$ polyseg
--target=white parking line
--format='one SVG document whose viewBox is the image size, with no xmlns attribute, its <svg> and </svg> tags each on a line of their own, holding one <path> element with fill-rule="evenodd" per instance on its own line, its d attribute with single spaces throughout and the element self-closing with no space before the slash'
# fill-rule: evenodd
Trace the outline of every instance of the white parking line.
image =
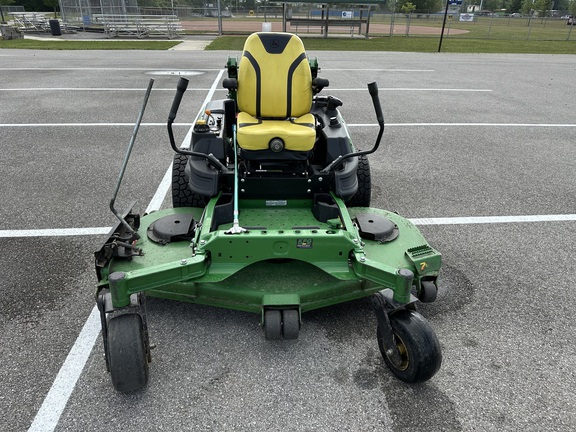
<svg viewBox="0 0 576 432">
<path fill-rule="evenodd" d="M 381 69 L 377 68 L 371 69 L 364 68 L 360 69 L 332 69 L 323 67 L 321 71 L 335 71 L 339 72 L 346 71 L 366 71 L 389 72 L 413 72 L 418 73 L 422 72 L 427 73 L 435 72 L 435 70 L 429 69 Z"/>
<path fill-rule="evenodd" d="M 148 67 L 149 68 L 103 67 L 1 67 L 0 71 L 146 71 L 163 72 L 169 75 L 179 75 L 187 72 L 192 74 L 199 71 L 206 72 L 220 71 L 222 69 L 204 69 L 182 70 L 178 70 L 179 74 L 175 74 L 173 69 L 156 69 Z"/>
<path fill-rule="evenodd" d="M 386 123 L 385 127 L 549 127 L 551 128 L 576 127 L 576 124 L 541 123 Z M 378 127 L 379 125 L 375 123 L 371 124 L 348 124 L 347 122 L 346 127 Z"/>
<path fill-rule="evenodd" d="M 0 238 L 11 238 L 34 237 L 57 237 L 72 236 L 95 235 L 100 235 L 107 234 L 111 229 L 111 227 L 94 227 L 90 228 L 72 228 L 50 229 L 35 229 L 13 230 L 0 230 Z"/>
<path fill-rule="evenodd" d="M 164 72 L 168 74 L 175 71 L 172 69 L 161 69 L 129 67 L 2 67 L 0 71 L 81 71 L 101 71 L 105 70 L 114 71 L 145 71 Z M 388 69 L 376 68 L 370 69 L 364 68 L 360 69 L 350 68 L 352 69 L 338 68 L 339 69 L 322 68 L 322 71 L 335 71 L 339 72 L 346 71 L 365 71 L 370 72 L 374 71 L 379 72 L 412 72 L 419 73 L 423 72 L 428 73 L 435 72 L 435 70 L 429 69 Z M 222 69 L 192 69 L 190 70 L 180 70 L 177 72 L 191 72 L 191 73 L 199 71 L 208 72 L 219 71 Z"/>
<path fill-rule="evenodd" d="M 576 124 L 542 123 L 443 123 L 386 123 L 386 127 L 534 127 L 557 128 L 566 128 L 576 127 Z M 134 123 L 15 123 L 10 124 L 0 124 L 0 128 L 51 127 L 111 127 L 116 126 L 125 127 L 133 127 Z M 347 123 L 346 127 L 378 127 L 379 125 L 375 123 L 367 124 Z M 141 126 L 166 126 L 166 123 L 142 123 Z M 191 123 L 176 123 L 172 126 L 191 126 Z"/>
<path fill-rule="evenodd" d="M 408 218 L 412 223 L 419 226 L 432 225 L 460 225 L 483 224 L 522 223 L 543 222 L 568 222 L 576 221 L 576 214 L 554 214 L 550 215 L 527 215 L 493 216 L 453 217 L 425 218 Z M 92 228 L 74 228 L 52 229 L 24 230 L 0 230 L 0 238 L 52 237 L 95 235 L 103 235 L 109 233 L 112 227 L 94 227 Z M 157 191 L 146 210 L 146 213 L 159 209 L 166 196 L 171 185 L 171 165 L 165 175 Z"/>
<path fill-rule="evenodd" d="M 117 126 L 122 127 L 134 127 L 134 123 L 18 123 L 14 124 L 0 124 L 0 127 L 4 128 L 35 127 L 113 127 Z M 166 123 L 140 123 L 142 127 L 148 126 L 152 126 L 156 127 L 161 126 L 166 126 Z M 189 127 L 193 124 L 189 123 L 174 123 L 173 126 L 185 126 Z"/>
<path fill-rule="evenodd" d="M 129 91 L 142 92 L 146 91 L 146 88 L 109 88 L 103 87 L 95 88 L 83 87 L 85 88 L 68 87 L 64 87 L 58 88 L 54 87 L 44 88 L 35 88 L 32 87 L 28 88 L 8 88 L 0 89 L 0 91 L 5 92 L 26 92 L 47 91 L 51 92 L 74 91 L 86 92 L 99 91 L 109 91 L 118 92 Z M 174 92 L 174 88 L 153 88 L 152 91 L 154 92 L 161 91 L 165 91 Z M 207 91 L 210 89 L 188 89 L 188 91 Z"/>
<path fill-rule="evenodd" d="M 57 87 L 41 88 L 29 88 L 0 88 L 0 92 L 38 92 L 42 91 L 55 92 L 73 91 L 86 92 L 98 91 L 109 92 L 141 92 L 147 90 L 144 88 L 113 88 L 103 87 L 87 88 L 67 87 L 55 88 Z M 377 90 L 391 92 L 395 91 L 418 92 L 420 91 L 425 92 L 491 92 L 494 90 L 488 89 L 458 88 L 399 88 L 380 88 Z M 330 88 L 330 92 L 350 91 L 359 92 L 366 91 L 365 87 L 359 88 Z M 173 88 L 156 88 L 151 91 L 167 91 L 174 92 Z M 203 88 L 191 88 L 186 91 L 208 91 L 211 89 Z M 220 88 L 215 91 L 229 91 L 224 88 Z"/>
<path fill-rule="evenodd" d="M 28 432 L 53 432 L 82 372 L 96 340 L 100 332 L 100 318 L 98 308 L 94 306 L 76 341 L 63 364 L 30 427 Z M 165 184 L 166 178 L 171 179 L 171 165 L 165 175 L 146 211 L 148 212 L 159 209 L 168 190 Z M 202 108 L 212 97 L 213 93 L 211 90 L 204 101 Z M 214 89 L 222 76 L 222 69 L 213 84 Z M 187 147 L 189 141 L 188 134 L 183 143 L 182 147 Z"/>
<path fill-rule="evenodd" d="M 557 222 L 576 221 L 576 214 L 559 214 L 555 215 L 527 215 L 505 216 L 488 216 L 466 217 L 429 218 L 413 218 L 409 220 L 416 225 L 422 226 L 425 225 L 459 225 L 482 224 L 518 223 L 541 222 Z"/>
<path fill-rule="evenodd" d="M 482 89 L 460 88 L 380 88 L 379 86 L 378 90 L 388 92 L 398 91 L 413 92 L 491 92 L 494 90 L 488 89 Z M 330 88 L 330 92 L 347 91 L 365 91 L 367 88 L 350 88 L 336 89 Z"/>
</svg>

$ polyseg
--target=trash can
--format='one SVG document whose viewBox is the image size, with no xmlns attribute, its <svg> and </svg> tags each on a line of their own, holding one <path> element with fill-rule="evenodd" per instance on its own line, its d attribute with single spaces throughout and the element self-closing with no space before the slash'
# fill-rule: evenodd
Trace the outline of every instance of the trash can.
<svg viewBox="0 0 576 432">
<path fill-rule="evenodd" d="M 61 31 L 60 24 L 59 20 L 55 19 L 51 19 L 53 20 L 49 20 L 49 23 L 52 37 L 53 36 L 60 36 L 62 35 Z"/>
</svg>

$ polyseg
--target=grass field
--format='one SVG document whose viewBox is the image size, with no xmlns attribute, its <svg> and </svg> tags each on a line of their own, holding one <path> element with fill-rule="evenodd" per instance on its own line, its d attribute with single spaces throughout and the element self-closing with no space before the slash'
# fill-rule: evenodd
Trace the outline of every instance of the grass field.
<svg viewBox="0 0 576 432">
<path fill-rule="evenodd" d="M 452 20 L 448 19 L 442 44 L 442 52 L 477 53 L 576 54 L 576 26 L 566 26 L 566 20 L 549 18 L 540 19 L 476 16 L 474 22 L 459 22 L 456 14 Z M 409 20 L 405 15 L 399 14 L 394 15 L 394 26 L 391 25 L 392 14 L 375 14 L 370 23 L 370 38 L 354 37 L 344 34 L 326 38 L 319 37 L 319 27 L 312 29 L 310 34 L 297 32 L 305 40 L 306 48 L 312 50 L 437 52 L 443 19 L 443 15 L 413 15 Z M 18 40 L 0 40 L 0 48 L 87 50 L 99 49 L 108 50 L 165 50 L 177 45 L 178 41 L 127 40 L 119 41 L 106 40 L 98 41 L 48 41 L 22 39 Z M 224 21 L 224 36 L 216 38 L 206 49 L 213 50 L 241 50 L 246 37 L 251 31 L 240 34 L 233 30 L 248 20 L 238 18 Z M 210 20 L 201 19 L 193 22 L 205 23 Z M 270 20 L 279 25 L 279 19 Z M 251 22 L 260 25 L 260 20 Z M 423 34 L 423 28 L 430 34 Z M 454 30 L 461 30 L 458 35 Z"/>
<path fill-rule="evenodd" d="M 473 22 L 458 22 L 458 16 L 454 16 L 452 20 L 447 20 L 445 34 L 452 38 L 470 38 L 512 40 L 519 40 L 576 41 L 576 26 L 566 25 L 566 20 L 557 18 L 522 18 L 500 17 L 476 16 Z M 424 26 L 442 28 L 443 16 L 439 15 L 434 15 L 428 18 L 423 18 L 412 17 L 409 21 L 411 27 Z M 381 23 L 390 26 L 391 15 L 376 15 L 370 24 Z M 397 14 L 394 20 L 397 27 L 403 26 L 405 35 L 405 27 L 408 20 L 406 16 Z M 452 29 L 466 30 L 468 33 L 456 36 L 449 34 Z"/>
<path fill-rule="evenodd" d="M 105 40 L 99 41 L 79 41 L 61 40 L 57 41 L 29 39 L 14 39 L 12 40 L 0 40 L 0 48 L 36 49 L 53 50 L 166 50 L 178 44 L 178 41 L 155 41 L 139 40 L 109 41 Z"/>
<path fill-rule="evenodd" d="M 302 36 L 307 50 L 358 51 L 392 51 L 415 52 L 438 52 L 439 37 L 405 37 L 401 36 L 372 38 L 368 39 L 354 38 L 319 38 Z M 447 38 L 442 41 L 442 52 L 474 53 L 505 53 L 560 54 L 576 54 L 576 42 L 572 41 L 494 40 L 463 38 Z M 224 36 L 216 39 L 205 48 L 208 50 L 242 50 L 246 36 Z"/>
</svg>

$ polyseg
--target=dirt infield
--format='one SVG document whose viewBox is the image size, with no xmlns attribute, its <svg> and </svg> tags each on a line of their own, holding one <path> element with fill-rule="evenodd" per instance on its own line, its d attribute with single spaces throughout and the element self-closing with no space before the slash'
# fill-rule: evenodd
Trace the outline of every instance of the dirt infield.
<svg viewBox="0 0 576 432">
<path fill-rule="evenodd" d="M 263 20 L 259 19 L 241 21 L 237 20 L 227 20 L 225 18 L 222 22 L 222 31 L 225 33 L 249 33 L 263 30 L 262 29 Z M 218 33 L 218 24 L 217 20 L 202 20 L 198 20 L 181 22 L 183 29 L 189 31 L 207 33 Z M 317 35 L 322 34 L 323 25 L 319 23 L 317 26 L 303 26 L 287 25 L 287 31 L 293 33 Z M 435 27 L 410 25 L 410 35 L 440 35 L 441 28 Z M 376 23 L 370 23 L 370 34 L 377 35 L 386 35 L 390 34 L 390 24 Z M 334 26 L 329 28 L 328 34 L 359 34 L 358 29 L 353 29 L 350 27 L 338 27 Z M 394 25 L 393 31 L 394 35 L 406 35 L 406 27 L 404 24 Z M 282 31 L 282 22 L 269 22 L 273 31 Z M 469 32 L 467 30 L 450 29 L 450 34 L 464 34 Z M 361 34 L 365 31 L 363 27 Z"/>
</svg>

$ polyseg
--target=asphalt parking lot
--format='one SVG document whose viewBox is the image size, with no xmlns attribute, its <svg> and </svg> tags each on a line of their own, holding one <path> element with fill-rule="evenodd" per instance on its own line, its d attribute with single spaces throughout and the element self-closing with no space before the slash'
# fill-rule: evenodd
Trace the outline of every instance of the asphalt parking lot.
<svg viewBox="0 0 576 432">
<path fill-rule="evenodd" d="M 472 431 L 555 431 L 576 429 L 574 286 L 574 264 L 576 217 L 576 99 L 568 95 L 576 72 L 576 56 L 310 52 L 320 60 L 321 76 L 331 81 L 327 92 L 344 100 L 343 112 L 357 147 L 369 148 L 376 136 L 375 117 L 365 84 L 377 80 L 387 125 L 381 150 L 370 157 L 373 182 L 373 206 L 392 210 L 414 220 L 445 261 L 438 301 L 419 308 L 435 329 L 443 349 L 443 366 L 430 382 L 411 386 L 395 379 L 381 360 L 375 337 L 376 321 L 366 301 L 357 301 L 307 313 L 298 341 L 265 342 L 257 315 L 153 299 L 147 303 L 153 349 L 149 385 L 141 392 L 127 396 L 114 391 L 106 371 L 97 320 L 93 320 L 95 277 L 92 255 L 115 220 L 107 208 L 149 78 L 156 80 L 120 195 L 119 206 L 137 198 L 139 210 L 166 205 L 163 179 L 173 158 L 164 127 L 179 74 L 191 79 L 176 122 L 177 139 L 182 141 L 207 96 L 225 97 L 218 77 L 229 53 L 196 51 L 131 52 L 0 50 L 0 134 L 3 154 L 0 160 L 0 393 L 1 431 L 37 430 L 119 430 Z"/>
</svg>

